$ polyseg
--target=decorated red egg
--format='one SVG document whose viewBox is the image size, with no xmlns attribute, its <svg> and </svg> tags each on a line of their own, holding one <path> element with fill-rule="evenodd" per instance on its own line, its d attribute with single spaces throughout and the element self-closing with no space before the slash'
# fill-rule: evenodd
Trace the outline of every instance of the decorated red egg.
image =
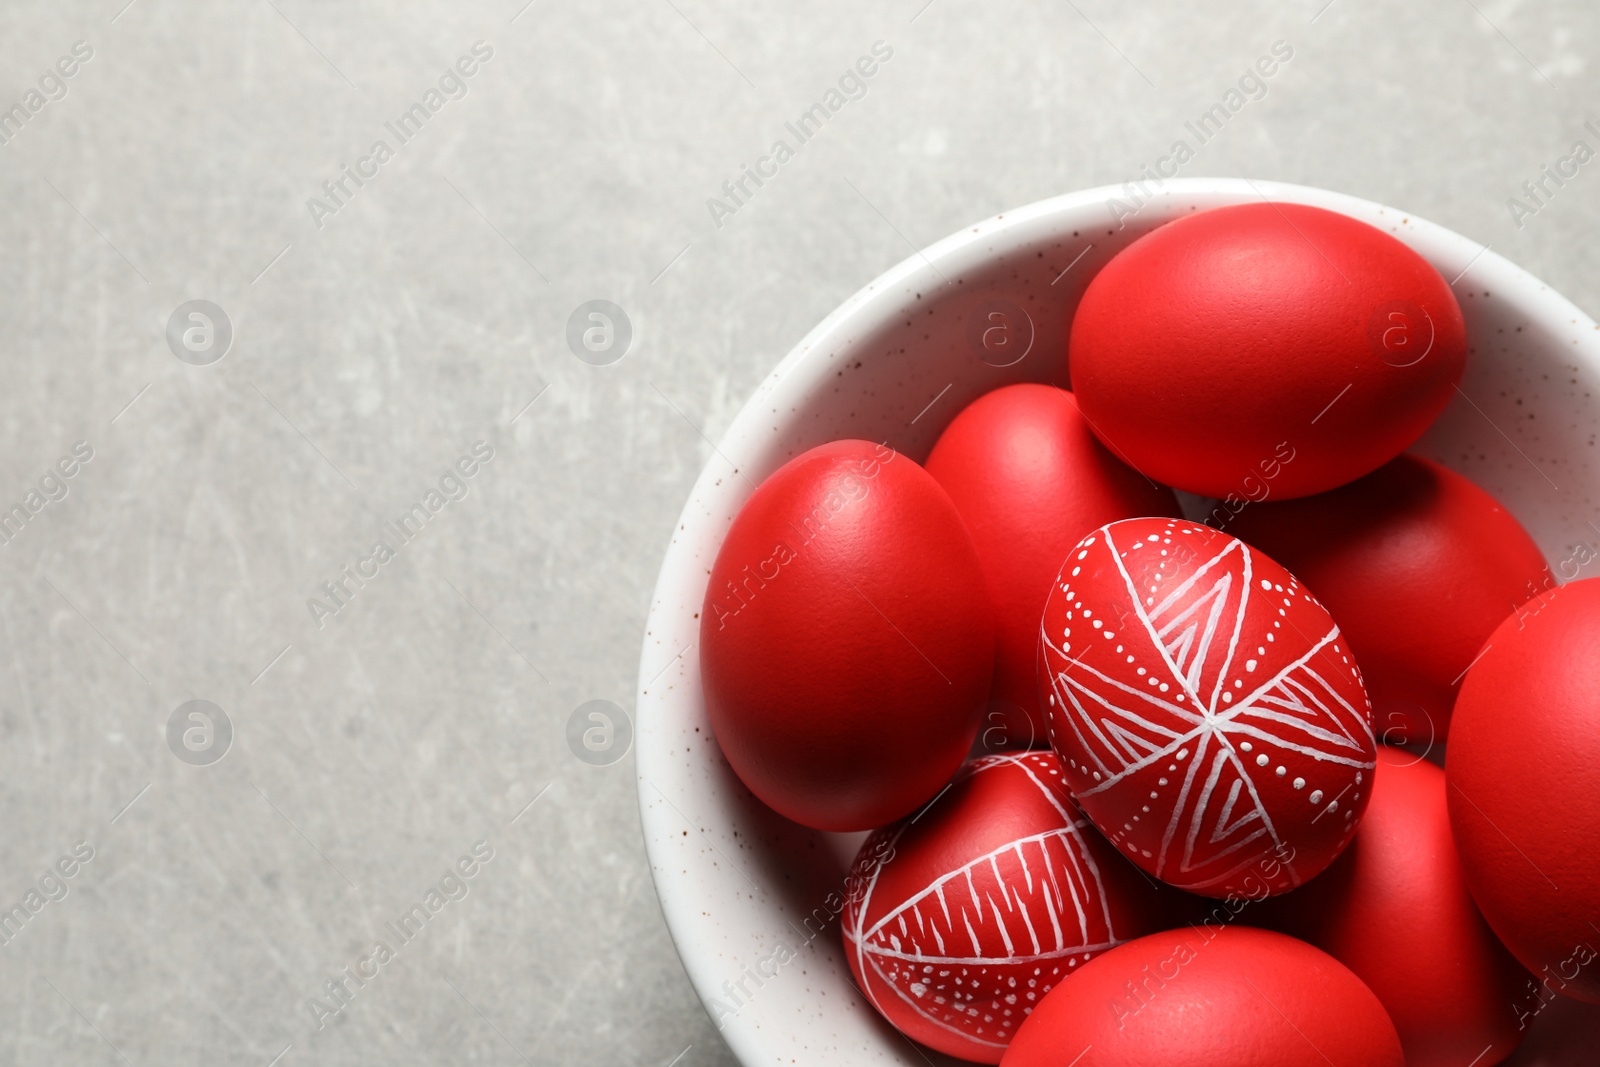
<svg viewBox="0 0 1600 1067">
<path fill-rule="evenodd" d="M 1094 436 L 1071 393 L 1056 387 L 1029 383 L 1007 386 L 982 396 L 956 416 L 937 441 L 925 467 L 955 501 L 978 548 L 996 613 L 996 664 L 992 708 L 983 733 L 988 748 L 1021 747 L 1045 741 L 1045 719 L 1039 702 L 1036 665 L 1039 617 L 1062 558 L 1079 539 L 1105 523 L 1134 516 L 1179 514 L 1173 494 L 1119 462 Z"/>
<path fill-rule="evenodd" d="M 1465 672 L 1495 627 L 1523 602 L 1554 584 L 1540 549 L 1515 518 L 1489 494 L 1464 477 L 1432 461 L 1405 454 L 1354 483 L 1315 497 L 1247 506 L 1225 529 L 1278 559 L 1312 589 L 1337 620 L 1363 670 L 1379 736 L 1394 743 L 1428 743 L 1445 739 L 1456 693 Z"/>
<path fill-rule="evenodd" d="M 1464 320 L 1448 284 L 1427 261 L 1391 235 L 1342 214 L 1304 205 L 1260 201 L 1186 215 L 1138 239 L 1110 260 L 1088 286 L 1072 323 L 1069 348 L 1071 385 L 1094 430 L 1118 455 L 1159 482 L 1203 495 L 1234 500 L 1295 497 L 1331 489 L 1376 469 L 1413 443 L 1451 400 L 1467 356 Z"/>
<path fill-rule="evenodd" d="M 1192 928 L 1154 934 L 1119 946 L 1089 962 L 1045 999 L 1014 1039 L 1002 1062 L 1008 1067 L 1406 1067 L 1397 1033 L 1376 996 L 1347 968 L 1317 948 L 1279 933 L 1232 925 L 1215 930 Z"/>
<path fill-rule="evenodd" d="M 1562 586 L 1530 602 L 1496 628 L 1464 681 L 1456 706 L 1446 761 L 1449 813 L 1470 890 L 1488 923 L 1538 983 L 1519 1004 L 1534 1015 L 1556 993 L 1600 1004 L 1600 761 L 1600 580 L 1589 579 Z"/>
<path fill-rule="evenodd" d="M 863 844 L 847 881 L 842 923 L 845 950 L 859 986 L 878 1011 L 907 1036 L 941 1051 L 977 1062 L 996 1063 L 1019 1026 L 1049 990 L 1108 947 L 1159 928 L 1178 894 L 1164 894 L 1117 854 L 1078 811 L 1065 786 L 1058 759 L 1047 750 L 980 758 L 966 765 L 942 794 L 916 816 L 875 832 Z"/>
<path fill-rule="evenodd" d="M 1045 607 L 1040 638 L 1040 679 L 1054 748 L 1063 760 L 1070 788 L 1086 814 L 1122 853 L 1152 875 L 1180 888 L 1212 897 L 1290 890 L 1323 870 L 1346 846 L 1367 803 L 1375 748 L 1369 705 L 1355 661 L 1332 617 L 1290 572 L 1235 537 L 1183 519 L 1140 518 L 1111 523 L 1082 540 L 1067 556 Z"/>
<path fill-rule="evenodd" d="M 735 518 L 711 570 L 699 631 L 702 683 L 711 725 L 731 768 L 759 799 L 786 817 L 814 828 L 841 831 L 871 829 L 911 812 L 938 792 L 956 771 L 973 743 L 992 680 L 993 613 L 975 548 L 950 498 L 921 467 L 884 446 L 848 439 L 815 448 L 786 463 L 759 486 Z"/>
<path fill-rule="evenodd" d="M 1353 842 L 1329 869 L 1302 889 L 1255 906 L 1246 920 L 1305 939 L 1343 962 L 1375 992 L 1397 1027 L 1409 1067 L 1493 1067 L 1511 1054 L 1527 1031 L 1531 979 L 1493 934 L 1471 899 L 1449 825 L 1444 771 L 1404 750 L 1379 746 L 1369 806 Z"/>
</svg>

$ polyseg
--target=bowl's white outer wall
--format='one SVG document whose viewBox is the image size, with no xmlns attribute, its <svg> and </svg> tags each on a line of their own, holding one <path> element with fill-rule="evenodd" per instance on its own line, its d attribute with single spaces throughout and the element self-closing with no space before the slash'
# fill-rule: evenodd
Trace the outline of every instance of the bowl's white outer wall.
<svg viewBox="0 0 1600 1067">
<path fill-rule="evenodd" d="M 731 774 L 709 730 L 699 676 L 698 629 L 708 572 L 733 517 L 755 485 L 793 455 L 839 436 L 883 440 L 920 461 L 948 420 L 974 397 L 1013 380 L 1051 380 L 1062 368 L 1066 326 L 1085 284 L 1112 254 L 1153 227 L 1190 211 L 1265 198 L 1322 206 L 1376 225 L 1412 246 L 1450 280 L 1466 315 L 1472 351 L 1461 393 L 1417 449 L 1463 472 L 1503 499 L 1532 532 L 1564 579 L 1598 572 L 1578 564 L 1600 540 L 1591 395 L 1600 383 L 1600 327 L 1537 279 L 1474 241 L 1395 209 L 1315 188 L 1233 179 L 1170 180 L 1119 229 L 1111 200 L 1134 206 L 1121 189 L 1100 188 L 1049 199 L 969 227 L 901 263 L 844 302 L 788 354 L 742 409 L 704 467 L 673 534 L 656 587 L 641 658 L 636 759 L 643 831 L 660 904 L 690 979 L 731 1049 L 747 1065 L 923 1064 L 928 1058 L 880 1021 L 852 984 L 830 905 L 856 841 L 794 827 L 766 811 Z M 979 359 L 966 330 L 992 297 L 1026 308 L 1035 331 L 1034 346 L 1018 364 L 1001 370 Z"/>
</svg>

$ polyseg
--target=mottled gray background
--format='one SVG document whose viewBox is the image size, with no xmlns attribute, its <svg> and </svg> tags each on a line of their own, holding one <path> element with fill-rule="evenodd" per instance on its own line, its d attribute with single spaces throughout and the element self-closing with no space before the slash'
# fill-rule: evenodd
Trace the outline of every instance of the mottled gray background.
<svg viewBox="0 0 1600 1067">
<path fill-rule="evenodd" d="M 95 854 L 0 952 L 0 1064 L 170 1064 L 731 1063 L 679 966 L 654 898 L 639 835 L 631 754 L 609 767 L 579 762 L 564 739 L 571 710 L 597 697 L 631 708 L 645 614 L 660 555 L 709 444 L 780 355 L 846 296 L 911 251 L 977 219 L 1059 192 L 1123 180 L 1156 159 L 1278 39 L 1295 55 L 1182 173 L 1253 176 L 1325 186 L 1401 206 L 1493 246 L 1592 311 L 1600 309 L 1600 253 L 1592 236 L 1600 163 L 1591 164 L 1519 228 L 1506 201 L 1587 133 L 1600 14 L 1591 4 L 1468 0 L 1036 5 L 1017 10 L 965 0 L 746 6 L 718 0 L 376 2 L 43 0 L 0 7 L 0 108 L 11 108 L 80 40 L 94 55 L 0 152 L 0 507 L 11 507 L 78 440 L 95 456 L 0 552 L 0 908 L 15 907 L 61 855 L 85 841 Z M 496 455 L 416 539 L 319 629 L 305 603 L 481 439 Z M 321 1030 L 307 1002 L 480 839 L 494 859 Z M 717 228 L 705 203 L 881 39 L 894 57 L 736 216 Z M 337 214 L 314 223 L 306 201 L 369 145 L 478 40 L 494 56 Z M 199 368 L 177 360 L 164 339 L 171 311 L 194 297 L 220 304 L 236 332 L 225 359 Z M 567 350 L 568 314 L 595 297 L 621 304 L 636 328 L 625 359 L 596 368 Z M 167 750 L 167 718 L 192 697 L 216 701 L 237 733 L 220 763 L 190 767 Z"/>
</svg>

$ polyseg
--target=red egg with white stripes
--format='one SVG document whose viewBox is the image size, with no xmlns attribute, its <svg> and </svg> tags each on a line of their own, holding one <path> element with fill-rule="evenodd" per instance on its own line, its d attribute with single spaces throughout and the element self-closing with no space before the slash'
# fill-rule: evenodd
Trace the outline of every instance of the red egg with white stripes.
<svg viewBox="0 0 1600 1067">
<path fill-rule="evenodd" d="M 939 1051 L 982 1063 L 998 1063 L 1015 1031 L 1046 993 L 1100 951 L 1161 928 L 1177 900 L 1160 892 L 1097 833 L 1070 799 L 1059 759 L 1047 750 L 981 758 L 964 766 L 945 791 L 919 813 L 871 834 L 862 846 L 847 881 L 842 923 L 845 951 L 859 987 L 882 1015 L 904 1034 Z"/>
<path fill-rule="evenodd" d="M 1041 623 L 1040 682 L 1054 747 L 1081 808 L 1123 855 L 1157 878 L 1183 889 L 1213 897 L 1268 895 L 1292 889 L 1323 870 L 1349 844 L 1368 799 L 1376 752 L 1370 706 L 1357 664 L 1332 617 L 1287 570 L 1235 537 L 1183 519 L 1143 518 L 1112 523 L 1085 537 L 1069 555 L 1053 588 Z"/>
</svg>

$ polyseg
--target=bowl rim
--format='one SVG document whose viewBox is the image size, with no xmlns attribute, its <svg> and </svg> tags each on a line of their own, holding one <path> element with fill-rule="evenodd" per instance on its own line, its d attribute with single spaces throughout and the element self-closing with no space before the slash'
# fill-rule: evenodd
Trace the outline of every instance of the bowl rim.
<svg viewBox="0 0 1600 1067">
<path fill-rule="evenodd" d="M 680 760 L 662 744 L 689 687 L 655 686 L 675 667 L 681 674 L 698 641 L 698 622 L 683 616 L 673 594 L 686 581 L 704 593 L 704 576 L 686 575 L 705 540 L 715 533 L 717 517 L 705 502 L 737 466 L 728 457 L 771 433 L 772 399 L 780 390 L 809 392 L 834 372 L 830 360 L 811 356 L 838 348 L 902 313 L 907 285 L 925 274 L 936 287 L 944 267 L 986 245 L 981 261 L 1004 255 L 1009 249 L 1003 238 L 1031 238 L 1034 223 L 1099 205 L 1111 215 L 1111 200 L 1130 201 L 1130 184 L 1098 186 L 1043 199 L 967 226 L 896 263 L 849 296 L 802 337 L 759 384 L 715 444 L 678 517 L 654 586 L 641 654 L 636 699 L 635 765 L 641 824 L 652 880 L 668 931 L 698 998 L 710 1015 L 710 1002 L 718 995 L 715 953 L 694 943 L 690 923 L 703 909 L 693 893 L 693 869 L 679 873 L 680 857 L 668 853 L 684 821 L 696 826 L 662 791 L 671 784 L 690 785 Z M 1493 289 L 1541 321 L 1571 321 L 1580 328 L 1595 329 L 1594 320 L 1538 278 L 1483 244 L 1416 214 L 1356 196 L 1311 186 L 1248 178 L 1167 178 L 1137 207 L 1194 196 L 1245 202 L 1257 199 L 1315 205 L 1372 223 L 1377 216 L 1391 217 L 1404 224 L 1386 230 L 1428 258 L 1452 287 L 1470 270 L 1477 285 Z M 739 1013 L 717 1028 L 741 1064 L 767 1062 L 771 1056 L 757 1020 Z M 663 649 L 684 649 L 663 665 Z M 654 805 L 657 794 L 668 804 Z"/>
</svg>

